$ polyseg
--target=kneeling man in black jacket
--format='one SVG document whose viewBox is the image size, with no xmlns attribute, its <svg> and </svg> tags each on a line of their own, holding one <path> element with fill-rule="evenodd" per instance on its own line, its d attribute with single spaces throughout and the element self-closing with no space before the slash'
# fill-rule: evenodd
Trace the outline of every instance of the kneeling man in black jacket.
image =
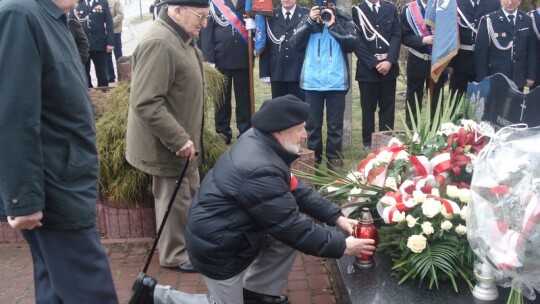
<svg viewBox="0 0 540 304">
<path fill-rule="evenodd" d="M 305 124 L 309 111 L 309 105 L 291 94 L 265 101 L 251 121 L 253 128 L 244 133 L 233 146 L 222 155 L 212 170 L 207 173 L 190 208 L 186 230 L 186 240 L 189 257 L 193 265 L 204 277 L 211 295 L 218 304 L 245 303 L 268 303 L 279 304 L 290 303 L 286 295 L 281 295 L 296 257 L 297 251 L 320 257 L 339 258 L 344 255 L 372 254 L 374 250 L 373 240 L 361 240 L 316 224 L 306 214 L 322 222 L 336 226 L 350 235 L 357 221 L 342 216 L 339 207 L 321 196 L 313 189 L 291 175 L 290 165 L 298 157 L 300 146 L 307 138 Z"/>
</svg>

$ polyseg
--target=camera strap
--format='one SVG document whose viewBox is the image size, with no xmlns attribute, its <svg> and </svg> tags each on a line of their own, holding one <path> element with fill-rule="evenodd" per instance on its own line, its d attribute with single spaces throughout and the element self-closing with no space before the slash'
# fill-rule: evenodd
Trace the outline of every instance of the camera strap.
<svg viewBox="0 0 540 304">
<path fill-rule="evenodd" d="M 366 40 L 371 41 L 378 39 L 382 40 L 387 46 L 389 46 L 389 42 L 374 28 L 367 17 L 359 7 L 360 6 L 356 6 L 353 8 L 357 10 L 360 26 L 356 25 L 356 22 L 355 25 L 356 27 L 363 32 L 363 34 L 366 39 Z M 368 35 L 368 31 L 372 33 L 371 37 Z"/>
</svg>

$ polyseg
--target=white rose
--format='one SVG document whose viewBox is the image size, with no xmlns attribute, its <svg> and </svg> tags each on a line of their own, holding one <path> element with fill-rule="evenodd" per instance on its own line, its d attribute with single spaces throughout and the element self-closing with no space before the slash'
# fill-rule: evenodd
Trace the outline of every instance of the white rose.
<svg viewBox="0 0 540 304">
<path fill-rule="evenodd" d="M 411 228 L 415 226 L 417 222 L 417 219 L 411 216 L 412 215 L 407 215 L 405 219 L 407 222 L 407 226 Z"/>
<path fill-rule="evenodd" d="M 454 185 L 448 185 L 446 189 L 447 194 L 449 198 L 458 198 L 459 196 L 459 189 Z"/>
<path fill-rule="evenodd" d="M 463 189 L 459 189 L 459 200 L 464 203 L 468 203 L 470 200 L 470 190 L 465 188 L 461 188 Z"/>
<path fill-rule="evenodd" d="M 447 136 L 453 133 L 458 132 L 456 131 L 460 128 L 458 127 L 452 123 L 442 123 L 439 129 L 441 133 Z"/>
<path fill-rule="evenodd" d="M 443 229 L 445 231 L 449 231 L 453 226 L 453 225 L 450 221 L 446 220 L 441 223 L 441 229 Z"/>
<path fill-rule="evenodd" d="M 422 235 L 413 235 L 408 238 L 407 245 L 407 247 L 411 249 L 412 252 L 417 253 L 421 253 L 427 246 L 427 239 Z"/>
<path fill-rule="evenodd" d="M 466 221 L 468 218 L 468 206 L 464 206 L 461 208 L 460 215 L 461 219 L 462 219 Z"/>
<path fill-rule="evenodd" d="M 397 222 L 401 222 L 405 221 L 406 217 L 404 212 L 398 212 L 400 211 L 393 213 L 392 220 L 392 221 Z"/>
<path fill-rule="evenodd" d="M 431 193 L 433 196 L 440 197 L 440 194 L 439 189 L 436 188 L 432 188 Z"/>
<path fill-rule="evenodd" d="M 392 157 L 392 153 L 388 151 L 384 150 L 382 151 L 376 155 L 376 159 L 380 162 L 385 164 L 389 163 Z"/>
<path fill-rule="evenodd" d="M 467 227 L 463 225 L 459 224 L 455 229 L 456 233 L 459 235 L 465 235 L 467 232 Z"/>
<path fill-rule="evenodd" d="M 392 206 L 396 205 L 396 201 L 394 197 L 390 196 L 383 196 L 380 200 L 380 201 L 385 207 Z"/>
<path fill-rule="evenodd" d="M 424 234 L 429 235 L 433 233 L 434 233 L 434 229 L 431 222 L 425 222 L 421 224 L 422 229 Z"/>
<path fill-rule="evenodd" d="M 385 182 L 385 186 L 394 190 L 397 191 L 397 184 L 396 180 L 392 177 L 387 177 L 386 181 Z"/>
<path fill-rule="evenodd" d="M 427 195 L 421 191 L 419 190 L 414 190 L 413 192 L 413 196 L 414 200 L 417 204 L 425 202 Z"/>
<path fill-rule="evenodd" d="M 399 138 L 395 137 L 392 137 L 389 142 L 387 146 L 390 147 L 393 145 L 402 146 L 403 146 L 403 145 Z"/>
<path fill-rule="evenodd" d="M 450 215 L 446 210 L 446 208 L 442 207 L 441 210 L 441 214 L 442 214 L 444 218 L 449 219 L 451 219 L 453 216 L 454 215 L 450 213 Z"/>
<path fill-rule="evenodd" d="M 441 202 L 432 198 L 427 198 L 425 202 L 422 205 L 422 211 L 425 216 L 429 218 L 432 218 L 438 214 L 441 210 L 442 205 Z"/>
<path fill-rule="evenodd" d="M 404 150 L 400 150 L 402 151 L 399 151 L 395 158 L 395 160 L 408 160 L 409 158 L 409 154 Z"/>
</svg>

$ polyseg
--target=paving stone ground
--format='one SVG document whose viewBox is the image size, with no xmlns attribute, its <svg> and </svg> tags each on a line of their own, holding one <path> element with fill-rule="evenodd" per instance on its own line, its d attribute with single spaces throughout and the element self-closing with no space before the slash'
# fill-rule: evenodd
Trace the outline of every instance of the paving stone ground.
<svg viewBox="0 0 540 304">
<path fill-rule="evenodd" d="M 0 297 L 0 304 L 28 304 L 35 303 L 32 269 L 32 261 L 28 245 L 24 243 L 6 243 L 0 245 Z M 325 265 L 325 259 L 300 254 L 297 258 L 284 291 L 289 297 L 292 304 L 339 304 L 332 287 L 332 278 Z M 136 276 L 144 265 L 147 253 L 151 246 L 151 239 L 125 240 L 103 240 L 110 263 L 115 286 L 120 303 L 127 303 L 130 295 L 131 286 Z M 182 291 L 192 293 L 207 293 L 207 289 L 202 276 L 198 274 L 186 274 L 160 267 L 157 255 L 155 255 L 147 273 L 157 279 L 160 284 L 172 286 Z"/>
</svg>

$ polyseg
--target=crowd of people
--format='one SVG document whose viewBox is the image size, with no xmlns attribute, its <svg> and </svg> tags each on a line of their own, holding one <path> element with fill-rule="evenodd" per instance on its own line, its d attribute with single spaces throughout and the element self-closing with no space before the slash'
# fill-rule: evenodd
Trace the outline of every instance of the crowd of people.
<svg viewBox="0 0 540 304">
<path fill-rule="evenodd" d="M 70 27 L 81 27 L 85 37 L 75 41 L 81 54 L 87 54 L 86 57 L 81 56 L 85 68 L 87 79 L 87 84 L 89 88 L 93 88 L 91 73 L 92 63 L 96 75 L 98 87 L 108 87 L 110 83 L 115 82 L 117 79 L 112 58 L 113 53 L 116 61 L 122 56 L 122 44 L 121 35 L 124 16 L 122 0 L 78 0 L 76 7 L 67 12 Z M 86 42 L 79 40 L 84 38 Z"/>
<path fill-rule="evenodd" d="M 431 55 L 435 30 L 428 25 L 425 17 L 427 0 L 412 0 L 400 9 L 391 1 L 367 0 L 353 6 L 350 13 L 336 7 L 337 0 L 317 0 L 313 7 L 305 8 L 296 4 L 296 0 L 282 0 L 280 6 L 274 9 L 266 24 L 266 46 L 260 55 L 259 68 L 261 80 L 270 83 L 273 98 L 291 93 L 312 106 L 306 126 L 308 133 L 307 148 L 314 151 L 319 165 L 325 158 L 330 169 L 341 169 L 343 164 L 342 143 L 345 95 L 350 89 L 351 78 L 347 53 L 354 53 L 357 58 L 355 75 L 360 91 L 362 141 L 366 150 L 371 150 L 372 133 L 394 128 L 397 77 L 400 73 L 398 61 L 402 44 L 409 49 L 405 73 L 407 80 L 406 103 L 411 111 L 405 110 L 406 122 L 409 127 L 416 118 L 416 103 L 421 107 L 425 92 L 429 89 L 433 115 L 437 103 L 444 98 L 444 86 L 449 80 L 450 98 L 460 99 L 466 92 L 467 84 L 500 72 L 514 82 L 519 90 L 536 87 L 537 45 L 540 39 L 536 24 L 540 24 L 538 11 L 527 13 L 518 10 L 521 0 L 457 0 L 459 49 L 440 78 L 430 86 Z M 224 100 L 216 112 L 216 132 L 224 134 L 228 145 L 231 141 L 230 116 L 230 98 L 231 84 L 235 85 L 238 134 L 242 134 L 247 129 L 242 126 L 248 111 L 247 89 L 231 76 L 233 72 L 247 74 L 244 67 L 248 62 L 246 31 L 254 30 L 253 19 L 244 19 L 244 1 L 211 1 L 209 26 L 201 32 L 203 59 L 213 64 L 228 77 L 228 85 Z M 222 58 L 233 51 L 239 55 L 233 60 L 224 60 L 229 66 L 227 72 L 217 58 L 221 54 Z M 323 117 L 326 117 L 326 142 L 322 140 Z M 378 127 L 374 124 L 378 114 Z"/>
<path fill-rule="evenodd" d="M 369 0 L 354 6 L 350 14 L 336 7 L 336 0 L 324 0 L 307 9 L 299 6 L 295 0 L 283 0 L 266 24 L 267 48 L 261 53 L 260 74 L 271 86 L 272 96 L 253 114 L 250 109 L 248 40 L 256 26 L 253 19 L 244 17 L 246 0 L 154 0 L 156 18 L 132 54 L 132 79 L 126 139 L 126 161 L 151 176 L 156 209 L 158 227 L 175 187 L 177 175 L 184 160 L 191 159 L 158 246 L 160 265 L 177 271 L 202 273 L 210 295 L 191 295 L 157 283 L 149 274 L 135 281 L 132 289 L 140 291 L 130 303 L 247 303 L 284 304 L 291 303 L 283 291 L 297 252 L 328 258 L 374 253 L 374 240 L 353 238 L 352 231 L 357 222 L 342 215 L 340 208 L 290 173 L 290 166 L 305 141 L 320 164 L 325 157 L 330 168 L 341 169 L 345 96 L 351 84 L 348 54 L 353 53 L 358 57 L 355 78 L 359 84 L 364 148 L 369 149 L 378 108 L 379 131 L 393 129 L 400 45 L 409 46 L 407 96 L 409 106 L 422 97 L 429 74 L 434 32 L 425 22 L 426 1 L 414 0 L 399 10 L 395 4 L 381 0 Z M 0 61 L 0 90 L 3 94 L 0 110 L 1 143 L 0 152 L 0 215 L 15 229 L 20 229 L 30 245 L 34 267 L 36 303 L 118 303 L 108 262 L 95 228 L 95 208 L 98 192 L 98 169 L 94 125 L 89 94 L 91 62 L 95 67 L 98 86 L 107 86 L 115 77 L 111 62 L 121 56 L 122 4 L 112 0 L 1 0 L 0 5 L 0 57 L 10 59 Z M 518 10 L 521 0 L 457 0 L 461 47 L 446 71 L 450 80 L 451 95 L 464 95 L 467 83 L 501 72 L 521 89 L 536 87 L 539 11 L 528 14 Z M 203 61 L 209 62 L 227 78 L 227 86 L 215 114 L 215 131 L 223 135 L 226 143 L 231 144 L 232 90 L 235 94 L 237 138 L 201 181 L 197 167 L 204 155 L 203 139 L 205 83 Z M 441 96 L 444 78 L 435 84 L 434 96 Z M 324 115 L 327 129 L 326 149 L 321 138 Z M 335 231 L 319 223 L 340 228 Z"/>
</svg>

